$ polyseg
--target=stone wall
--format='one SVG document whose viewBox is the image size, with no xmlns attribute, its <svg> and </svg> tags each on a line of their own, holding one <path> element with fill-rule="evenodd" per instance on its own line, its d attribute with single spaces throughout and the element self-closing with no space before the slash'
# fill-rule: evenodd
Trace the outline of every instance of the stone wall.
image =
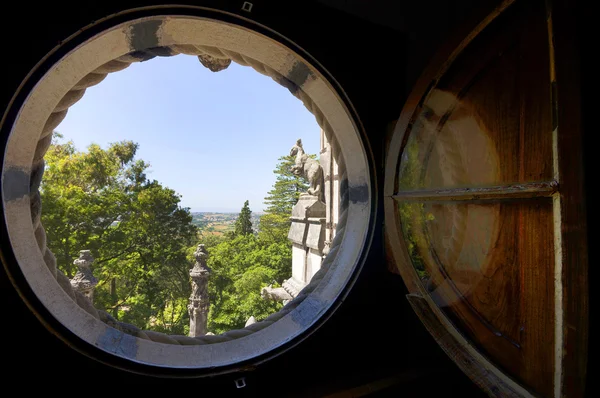
<svg viewBox="0 0 600 398">
<path fill-rule="evenodd" d="M 340 180 L 339 166 L 335 159 L 338 153 L 334 153 L 334 148 L 331 144 L 331 133 L 326 133 L 322 128 L 320 134 L 321 140 L 320 162 L 324 172 L 324 182 L 326 210 L 326 216 L 325 243 L 327 247 L 335 236 L 336 227 L 339 214 Z"/>
<path fill-rule="evenodd" d="M 307 284 L 321 267 L 322 259 L 328 252 L 331 242 L 335 236 L 339 211 L 339 199 L 340 189 L 339 166 L 335 159 L 337 155 L 331 141 L 333 137 L 321 128 L 320 137 L 320 153 L 319 162 L 323 170 L 324 180 L 324 193 L 325 203 L 317 199 L 305 196 L 301 197 L 299 201 L 294 208 L 291 217 L 292 223 L 288 237 L 292 244 L 292 274 L 290 279 L 283 283 L 283 287 L 294 297 L 299 290 Z"/>
</svg>

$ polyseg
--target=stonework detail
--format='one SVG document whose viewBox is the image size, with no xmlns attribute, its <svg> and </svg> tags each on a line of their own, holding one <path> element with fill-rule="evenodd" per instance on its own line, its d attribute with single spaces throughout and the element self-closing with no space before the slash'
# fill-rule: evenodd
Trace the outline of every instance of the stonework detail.
<svg viewBox="0 0 600 398">
<path fill-rule="evenodd" d="M 94 276 L 91 269 L 94 259 L 91 254 L 90 250 L 81 250 L 78 258 L 72 263 L 77 266 L 78 270 L 74 277 L 70 281 L 71 286 L 77 291 L 81 293 L 93 303 L 93 298 L 95 286 L 98 284 L 98 280 Z"/>
<path fill-rule="evenodd" d="M 213 72 L 218 72 L 224 70 L 228 68 L 232 61 L 231 59 L 225 58 L 217 58 L 213 56 L 206 54 L 202 54 L 197 56 L 201 64 Z"/>
<path fill-rule="evenodd" d="M 39 194 L 39 188 L 44 171 L 44 156 L 51 144 L 52 133 L 64 118 L 69 108 L 81 98 L 86 88 L 95 85 L 109 74 L 126 68 L 132 63 L 146 61 L 157 56 L 171 56 L 179 54 L 202 56 L 199 60 L 208 63 L 212 60 L 205 55 L 222 60 L 223 66 L 230 60 L 244 66 L 248 66 L 260 73 L 270 77 L 276 82 L 289 89 L 292 94 L 299 99 L 314 116 L 322 131 L 330 131 L 331 127 L 328 122 L 325 113 L 303 89 L 303 83 L 294 78 L 288 79 L 289 74 L 280 67 L 273 68 L 243 53 L 207 45 L 177 43 L 170 45 L 136 50 L 109 61 L 95 69 L 83 78 L 66 93 L 40 126 L 44 126 L 39 137 L 31 167 L 31 179 L 29 187 L 32 193 L 30 206 L 32 223 L 36 239 L 43 256 L 44 262 L 53 277 L 64 291 L 83 309 L 96 319 L 127 334 L 144 340 L 176 345 L 194 345 L 213 344 L 237 339 L 263 329 L 290 313 L 306 299 L 323 277 L 324 272 L 316 273 L 302 294 L 277 313 L 259 322 L 250 330 L 233 330 L 215 336 L 210 332 L 201 337 L 193 338 L 141 330 L 134 326 L 114 319 L 105 311 L 94 308 L 88 300 L 80 300 L 81 293 L 72 285 L 64 273 L 57 268 L 56 258 L 46 244 L 46 237 L 41 220 L 41 198 Z M 341 220 L 340 231 L 344 228 L 348 209 L 344 207 L 339 208 L 338 198 L 342 198 L 340 203 L 347 203 L 347 184 L 340 186 L 339 181 L 336 186 L 335 199 L 331 204 L 341 211 L 332 218 Z M 340 181 L 347 181 L 343 159 L 337 143 L 332 139 L 332 148 L 337 148 L 331 155 L 332 163 L 340 162 Z M 333 265 L 334 255 L 323 259 L 322 267 L 324 271 Z M 333 240 L 333 235 L 328 232 L 325 247 L 331 241 L 332 250 L 339 245 L 340 241 Z M 289 286 L 297 286 L 289 280 L 282 285 L 289 292 L 294 290 Z M 221 67 L 213 66 L 212 70 L 224 70 L 226 66 Z M 303 62 L 298 62 L 293 65 L 305 66 Z M 323 160 L 323 144 L 321 150 L 321 164 Z M 327 187 L 327 172 L 325 172 L 325 187 Z M 328 211 L 329 215 L 329 199 L 327 199 Z M 331 227 L 334 234 L 336 227 Z"/>
<path fill-rule="evenodd" d="M 307 192 L 302 195 L 314 196 L 323 203 L 325 200 L 323 187 L 324 183 L 323 169 L 318 161 L 308 156 L 303 149 L 301 140 L 299 138 L 290 151 L 290 156 L 295 156 L 295 165 L 293 166 L 291 171 L 296 175 L 302 175 L 309 181 L 309 187 Z"/>
<path fill-rule="evenodd" d="M 291 223 L 288 238 L 292 244 L 292 274 L 290 278 L 284 281 L 281 287 L 274 289 L 271 285 L 262 289 L 261 296 L 266 299 L 281 301 L 285 304 L 299 295 L 300 291 L 309 284 L 312 278 L 321 268 L 322 263 L 329 252 L 332 241 L 335 235 L 335 226 L 339 210 L 339 182 L 336 175 L 338 171 L 334 152 L 325 132 L 321 129 L 321 146 L 320 159 L 322 163 L 311 158 L 304 152 L 301 140 L 296 141 L 289 154 L 296 157 L 292 172 L 297 175 L 303 175 L 308 179 L 310 186 L 306 193 L 301 193 L 297 204 L 292 208 Z"/>
<path fill-rule="evenodd" d="M 194 254 L 196 260 L 192 269 L 190 269 L 190 275 L 192 282 L 192 292 L 189 300 L 188 309 L 190 320 L 190 327 L 189 336 L 194 337 L 202 336 L 207 334 L 207 319 L 209 308 L 208 281 L 211 271 L 206 262 L 208 255 L 203 244 L 199 244 Z"/>
<path fill-rule="evenodd" d="M 282 287 L 293 297 L 296 297 L 304 287 L 305 285 L 292 278 L 289 279 L 283 281 Z"/>
<path fill-rule="evenodd" d="M 287 292 L 285 288 L 282 287 L 274 288 L 270 285 L 265 287 L 261 290 L 261 297 L 264 299 L 276 301 L 282 301 L 284 305 L 291 300 L 294 296 Z"/>
</svg>

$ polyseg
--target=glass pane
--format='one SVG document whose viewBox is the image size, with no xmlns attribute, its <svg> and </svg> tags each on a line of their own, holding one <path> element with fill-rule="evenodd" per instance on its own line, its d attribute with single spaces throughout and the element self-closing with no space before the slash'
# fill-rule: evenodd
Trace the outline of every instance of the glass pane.
<svg viewBox="0 0 600 398">
<path fill-rule="evenodd" d="M 547 198 L 511 202 L 457 203 L 398 203 L 398 210 L 410 258 L 424 286 L 434 301 L 467 336 L 486 352 L 493 355 L 505 367 L 527 373 L 524 359 L 553 364 L 552 352 L 543 347 L 554 343 L 553 312 L 554 265 L 552 200 Z"/>
<path fill-rule="evenodd" d="M 432 189 L 502 185 L 525 182 L 546 181 L 552 179 L 552 139 L 551 90 L 547 55 L 539 50 L 532 54 L 527 44 L 515 38 L 504 44 L 507 48 L 483 60 L 466 55 L 457 61 L 426 99 L 420 111 L 416 116 L 401 158 L 397 190 Z"/>
</svg>

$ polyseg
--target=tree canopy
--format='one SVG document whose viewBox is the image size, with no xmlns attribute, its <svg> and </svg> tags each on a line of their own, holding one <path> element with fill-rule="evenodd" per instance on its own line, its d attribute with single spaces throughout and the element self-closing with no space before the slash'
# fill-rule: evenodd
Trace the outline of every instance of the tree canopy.
<svg viewBox="0 0 600 398">
<path fill-rule="evenodd" d="M 212 270 L 209 282 L 210 310 L 209 314 L 208 329 L 214 333 L 220 333 L 231 329 L 242 328 L 249 317 L 254 316 L 258 321 L 265 318 L 282 307 L 282 303 L 277 303 L 263 299 L 260 294 L 262 288 L 270 284 L 280 283 L 291 275 L 291 253 L 289 245 L 281 243 L 266 244 L 253 234 L 237 235 L 231 239 L 224 239 L 221 243 L 207 249 L 209 253 L 208 264 Z"/>
<path fill-rule="evenodd" d="M 287 236 L 291 223 L 290 218 L 292 209 L 299 199 L 300 193 L 306 192 L 309 186 L 308 181 L 302 176 L 297 176 L 292 173 L 291 168 L 294 164 L 295 160 L 294 156 L 282 156 L 278 160 L 274 173 L 276 175 L 276 179 L 272 189 L 267 194 L 264 201 L 267 206 L 265 213 L 260 219 L 259 226 L 260 235 L 261 239 L 277 242 L 287 242 Z"/>
<path fill-rule="evenodd" d="M 294 163 L 294 158 L 290 156 L 279 157 L 275 171 L 276 179 L 272 189 L 268 192 L 265 202 L 268 206 L 265 213 L 260 219 L 258 236 L 251 233 L 242 233 L 241 225 L 248 225 L 251 229 L 249 203 L 245 202 L 236 224 L 236 233 L 225 239 L 215 240 L 207 246 L 209 254 L 208 264 L 213 271 L 209 283 L 210 308 L 208 329 L 216 333 L 242 327 L 251 315 L 257 320 L 261 320 L 282 307 L 282 303 L 277 303 L 263 299 L 260 295 L 261 289 L 267 285 L 280 286 L 291 274 L 292 260 L 291 245 L 287 238 L 290 226 L 291 208 L 297 203 L 300 193 L 306 191 L 308 184 L 305 178 L 293 175 L 290 168 Z"/>
<path fill-rule="evenodd" d="M 197 243 L 204 243 L 208 253 L 208 264 L 213 271 L 208 279 L 210 303 L 207 329 L 215 334 L 242 327 L 251 315 L 260 320 L 281 308 L 282 304 L 261 298 L 261 289 L 267 285 L 280 286 L 291 274 L 291 245 L 287 239 L 292 208 L 308 185 L 304 178 L 292 175 L 290 169 L 295 160 L 288 156 L 281 157 L 275 169 L 276 181 L 264 200 L 268 206 L 260 221 L 258 235 L 253 232 L 250 205 L 246 199 L 235 222 L 234 231 L 223 236 L 201 234 L 193 223 L 189 209 L 180 207 L 180 194 L 145 176 L 150 164 L 136 158 L 138 145 L 130 141 L 114 142 L 104 149 L 94 143 L 84 151 L 78 151 L 71 141 L 66 142 L 56 133 L 45 157 L 46 169 L 40 190 L 43 204 L 42 221 L 46 229 L 49 247 L 57 258 L 58 267 L 71 279 L 76 273 L 72 260 L 77 259 L 80 250 L 90 249 L 95 260 L 92 270 L 99 281 L 94 298 L 95 307 L 111 312 L 118 319 L 145 329 L 177 334 L 187 334 L 189 330 L 188 299 L 191 292 L 189 270 L 194 261 L 193 254 Z"/>
<path fill-rule="evenodd" d="M 156 181 L 147 179 L 148 163 L 134 158 L 139 145 L 130 141 L 117 142 L 104 149 L 93 143 L 86 152 L 77 151 L 72 142 L 60 143 L 60 136 L 56 135 L 45 157 L 46 168 L 41 187 L 43 208 L 42 221 L 47 231 L 48 245 L 57 258 L 57 265 L 70 279 L 76 271 L 72 263 L 81 249 L 90 249 L 95 259 L 93 272 L 99 280 L 95 296 L 95 307 L 107 310 L 120 319 L 142 327 L 182 334 L 188 322 L 186 306 L 190 288 L 188 270 L 190 261 L 188 250 L 196 241 L 196 227 L 192 224 L 189 209 L 179 207 L 180 196 Z"/>
</svg>

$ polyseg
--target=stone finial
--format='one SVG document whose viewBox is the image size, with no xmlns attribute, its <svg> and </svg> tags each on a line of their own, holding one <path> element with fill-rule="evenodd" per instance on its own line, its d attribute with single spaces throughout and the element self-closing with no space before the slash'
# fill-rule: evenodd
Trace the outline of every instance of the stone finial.
<svg viewBox="0 0 600 398">
<path fill-rule="evenodd" d="M 94 276 L 91 269 L 94 259 L 91 254 L 90 250 L 81 250 L 78 258 L 72 263 L 77 266 L 78 270 L 74 277 L 70 281 L 73 288 L 81 293 L 93 302 L 93 295 L 95 287 L 98 283 L 98 281 Z"/>
<path fill-rule="evenodd" d="M 250 316 L 245 324 L 245 328 L 246 327 L 253 324 L 257 322 L 254 316 Z"/>
<path fill-rule="evenodd" d="M 207 260 L 208 254 L 205 248 L 205 244 L 199 244 L 194 254 L 196 261 L 192 269 L 190 269 L 190 277 L 195 278 L 204 276 L 208 276 L 212 271 L 207 264 Z"/>
<path fill-rule="evenodd" d="M 205 248 L 204 244 L 199 244 L 194 254 L 196 260 L 194 266 L 190 270 L 190 276 L 192 280 L 192 291 L 189 300 L 188 309 L 190 320 L 190 329 L 189 336 L 194 337 L 201 336 L 207 334 L 207 318 L 209 309 L 208 280 L 211 270 L 207 264 L 207 260 L 208 254 Z"/>
</svg>

